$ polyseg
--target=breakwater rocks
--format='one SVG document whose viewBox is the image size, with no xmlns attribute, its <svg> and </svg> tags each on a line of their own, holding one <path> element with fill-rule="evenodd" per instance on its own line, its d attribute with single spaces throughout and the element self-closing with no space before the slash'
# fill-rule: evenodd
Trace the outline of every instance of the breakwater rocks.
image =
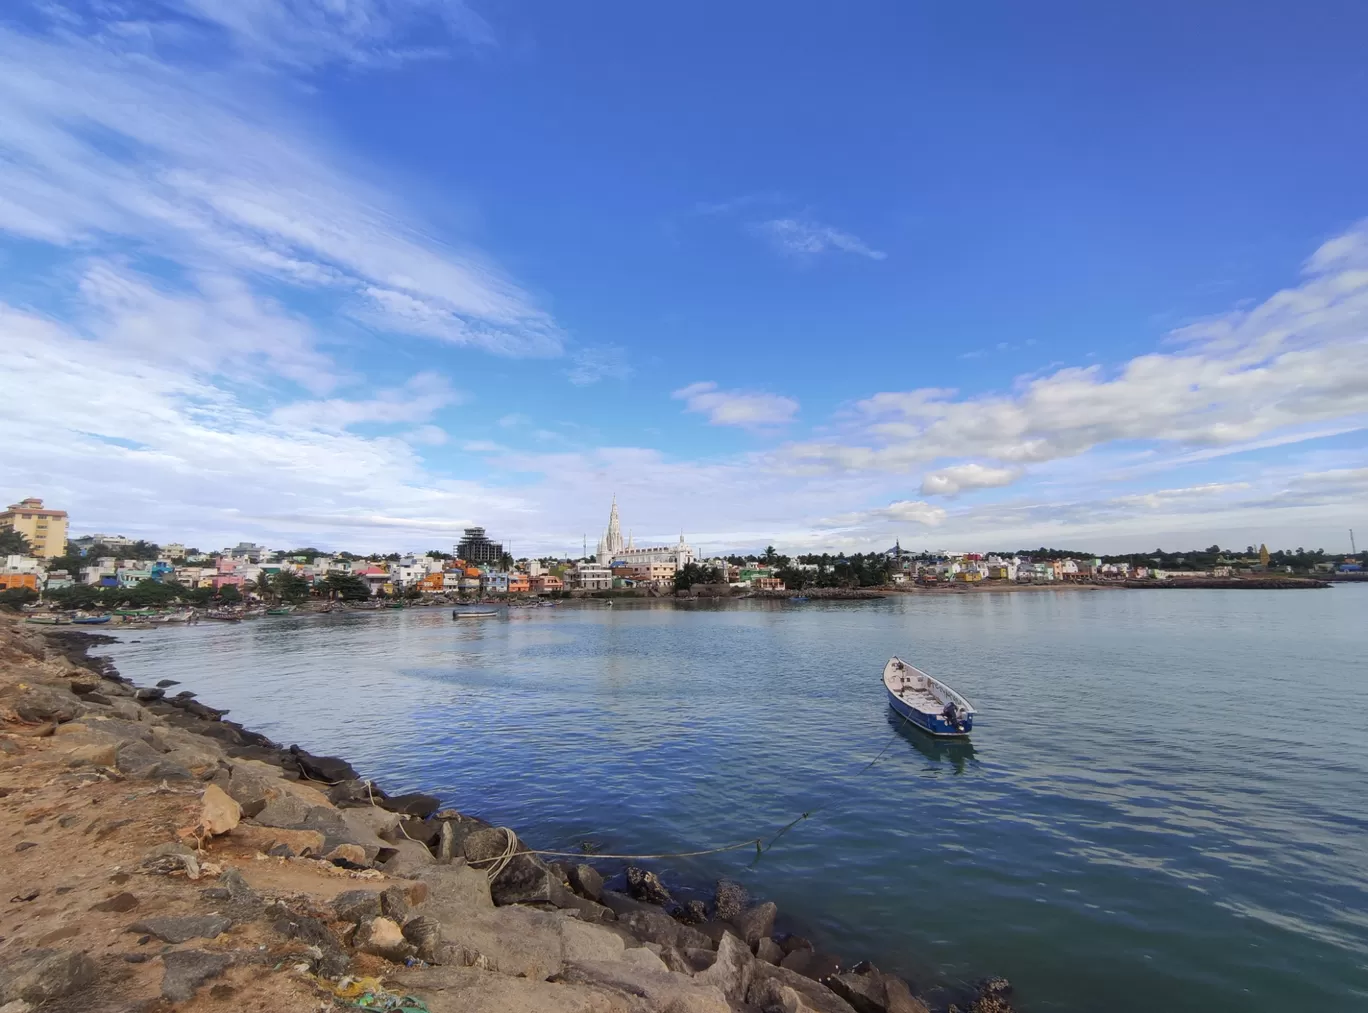
<svg viewBox="0 0 1368 1013">
<path fill-rule="evenodd" d="M 49 639 L 0 619 L 0 838 L 11 851 L 0 863 L 0 1008 L 15 1013 L 39 1007 L 93 1013 L 174 1008 L 312 1010 L 329 1005 L 460 1013 L 926 1013 L 907 983 L 866 963 L 848 965 L 793 934 L 775 933 L 776 905 L 752 900 L 738 883 L 720 882 L 709 899 L 678 902 L 657 871 L 608 865 L 588 857 L 553 861 L 528 849 L 512 831 L 448 808 L 426 793 L 388 795 L 342 760 L 275 744 L 168 681 L 138 688 L 83 650 L 103 638 L 56 630 Z M 975 1013 L 1008 1011 L 1008 985 L 989 981 L 965 1004 Z"/>
<path fill-rule="evenodd" d="M 1318 579 L 1283 577 L 1237 577 L 1233 578 L 1209 578 L 1177 579 L 1160 581 L 1146 580 L 1129 580 L 1122 582 L 1122 586 L 1129 588 L 1148 589 L 1235 589 L 1254 590 L 1327 588 L 1331 586 L 1328 582 Z"/>
</svg>

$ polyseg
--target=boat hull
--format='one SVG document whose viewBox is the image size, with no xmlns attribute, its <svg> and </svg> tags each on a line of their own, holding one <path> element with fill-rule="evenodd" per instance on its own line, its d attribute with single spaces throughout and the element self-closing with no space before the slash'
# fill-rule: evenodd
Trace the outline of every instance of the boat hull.
<svg viewBox="0 0 1368 1013">
<path fill-rule="evenodd" d="M 458 611 L 453 611 L 452 616 L 453 619 L 474 619 L 493 618 L 499 614 L 495 611 L 468 611 L 464 612 Z"/>
<path fill-rule="evenodd" d="M 892 692 L 886 689 L 889 706 L 893 711 L 920 730 L 935 737 L 954 738 L 967 738 L 972 731 L 973 715 L 968 715 L 958 728 L 945 719 L 942 715 L 927 713 L 904 702 Z"/>
<path fill-rule="evenodd" d="M 109 616 L 101 616 L 99 617 L 83 617 L 71 619 L 73 624 L 88 625 L 94 625 L 105 624 L 111 621 Z"/>
</svg>

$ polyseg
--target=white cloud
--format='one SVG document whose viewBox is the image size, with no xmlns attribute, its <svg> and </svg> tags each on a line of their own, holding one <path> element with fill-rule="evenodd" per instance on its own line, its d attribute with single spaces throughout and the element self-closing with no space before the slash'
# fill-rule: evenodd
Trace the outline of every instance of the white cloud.
<svg viewBox="0 0 1368 1013">
<path fill-rule="evenodd" d="M 755 224 L 753 230 L 772 244 L 776 250 L 786 255 L 798 257 L 810 257 L 831 251 L 855 254 L 875 260 L 884 260 L 888 254 L 872 248 L 856 236 L 833 227 L 808 220 L 792 218 L 779 218 Z"/>
<path fill-rule="evenodd" d="M 799 407 L 797 400 L 783 396 L 766 393 L 719 389 L 715 382 L 698 382 L 674 391 L 671 397 L 685 401 L 687 411 L 706 415 L 710 424 L 755 428 L 785 424 L 792 421 Z"/>
<path fill-rule="evenodd" d="M 616 345 L 605 345 L 593 347 L 583 347 L 575 351 L 572 355 L 573 364 L 566 374 L 570 382 L 578 386 L 588 386 L 605 379 L 627 379 L 633 371 L 626 361 L 626 350 Z"/>
<path fill-rule="evenodd" d="M 337 168 L 349 159 L 312 141 L 303 125 L 277 110 L 281 83 L 270 77 L 214 72 L 115 44 L 107 36 L 31 35 L 0 26 L 0 94 L 6 109 L 0 132 L 0 231 L 80 252 L 150 252 L 198 273 L 234 274 L 252 282 L 275 282 L 332 296 L 339 308 L 371 326 L 514 355 L 556 355 L 563 349 L 562 332 L 528 294 L 477 251 L 451 247 L 423 234 L 401 202 Z M 235 10 L 248 22 L 273 21 L 284 6 L 255 0 L 212 5 L 226 18 Z M 345 19 L 379 7 L 362 2 L 311 5 Z"/>
<path fill-rule="evenodd" d="M 1112 375 L 1100 366 L 1072 367 L 1021 382 L 1012 393 L 960 398 L 955 391 L 933 388 L 876 394 L 856 405 L 861 427 L 852 441 L 796 444 L 785 451 L 784 460 L 793 468 L 904 471 L 938 458 L 981 457 L 1016 466 L 1078 455 L 1116 441 L 1151 441 L 1183 447 L 1231 446 L 1303 425 L 1368 413 L 1368 225 L 1327 243 L 1308 263 L 1301 285 L 1280 292 L 1252 309 L 1233 312 L 1173 334 L 1183 351 L 1137 356 Z"/>
<path fill-rule="evenodd" d="M 432 373 L 421 373 L 409 379 L 401 388 L 380 391 L 369 399 L 351 400 L 338 398 L 316 401 L 298 401 L 275 410 L 270 418 L 274 423 L 290 426 L 304 426 L 325 431 L 340 431 L 359 424 L 397 424 L 426 422 L 440 409 L 460 402 L 461 396 L 451 389 L 445 378 Z M 423 430 L 431 437 L 430 426 Z"/>
<path fill-rule="evenodd" d="M 970 463 L 950 467 L 926 474 L 922 479 L 921 490 L 923 495 L 955 496 L 961 491 L 1006 486 L 1017 480 L 1022 474 L 1021 469 L 1005 468 L 995 468 L 976 463 Z"/>
</svg>

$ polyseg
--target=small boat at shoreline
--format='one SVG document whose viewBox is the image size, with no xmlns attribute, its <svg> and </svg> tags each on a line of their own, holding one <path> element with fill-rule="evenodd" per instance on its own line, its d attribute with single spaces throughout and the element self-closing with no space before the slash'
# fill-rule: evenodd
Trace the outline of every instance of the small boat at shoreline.
<svg viewBox="0 0 1368 1013">
<path fill-rule="evenodd" d="M 26 622 L 31 624 L 54 625 L 63 625 L 68 624 L 72 621 L 64 616 L 50 615 L 31 615 L 26 618 Z"/>
<path fill-rule="evenodd" d="M 110 622 L 111 618 L 109 615 L 101 615 L 97 616 L 79 616 L 75 617 L 71 620 L 73 624 L 89 625 L 104 624 Z"/>
<path fill-rule="evenodd" d="M 890 707 L 907 721 L 928 734 L 939 737 L 967 737 L 972 730 L 975 709 L 967 699 L 944 683 L 893 656 L 886 665 L 882 676 Z"/>
<path fill-rule="evenodd" d="M 494 610 L 453 610 L 452 615 L 452 619 L 472 619 L 497 617 L 499 613 Z"/>
<path fill-rule="evenodd" d="M 294 606 L 280 606 L 282 607 L 268 608 L 266 611 L 266 615 L 279 616 L 291 614 L 294 610 Z"/>
</svg>

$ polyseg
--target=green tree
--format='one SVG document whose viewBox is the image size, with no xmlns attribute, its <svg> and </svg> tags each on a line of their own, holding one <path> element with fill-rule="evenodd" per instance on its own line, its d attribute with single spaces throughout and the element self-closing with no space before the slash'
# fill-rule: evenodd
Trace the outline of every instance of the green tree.
<svg viewBox="0 0 1368 1013">
<path fill-rule="evenodd" d="M 293 572 L 282 570 L 275 574 L 271 583 L 272 589 L 279 600 L 292 603 L 296 603 L 308 599 L 310 590 L 308 580 Z"/>
<path fill-rule="evenodd" d="M 217 596 L 222 603 L 229 604 L 236 604 L 242 602 L 242 595 L 237 585 L 231 584 L 226 584 L 217 589 Z"/>
<path fill-rule="evenodd" d="M 0 533 L 0 556 L 13 555 L 31 555 L 31 546 L 26 536 L 19 532 L 12 529 L 2 529 Z"/>
<path fill-rule="evenodd" d="M 717 583 L 722 580 L 721 572 L 718 568 L 705 566 L 699 563 L 691 562 L 675 572 L 674 585 L 676 590 L 689 590 L 694 584 L 704 584 Z"/>
<path fill-rule="evenodd" d="M 365 582 L 352 574 L 330 573 L 321 583 L 320 587 L 324 592 L 344 601 L 364 600 L 370 598 L 370 592 Z"/>
<path fill-rule="evenodd" d="M 0 591 L 0 606 L 6 606 L 14 608 L 18 608 L 38 599 L 38 593 L 30 588 L 22 587 L 15 587 Z"/>
</svg>

